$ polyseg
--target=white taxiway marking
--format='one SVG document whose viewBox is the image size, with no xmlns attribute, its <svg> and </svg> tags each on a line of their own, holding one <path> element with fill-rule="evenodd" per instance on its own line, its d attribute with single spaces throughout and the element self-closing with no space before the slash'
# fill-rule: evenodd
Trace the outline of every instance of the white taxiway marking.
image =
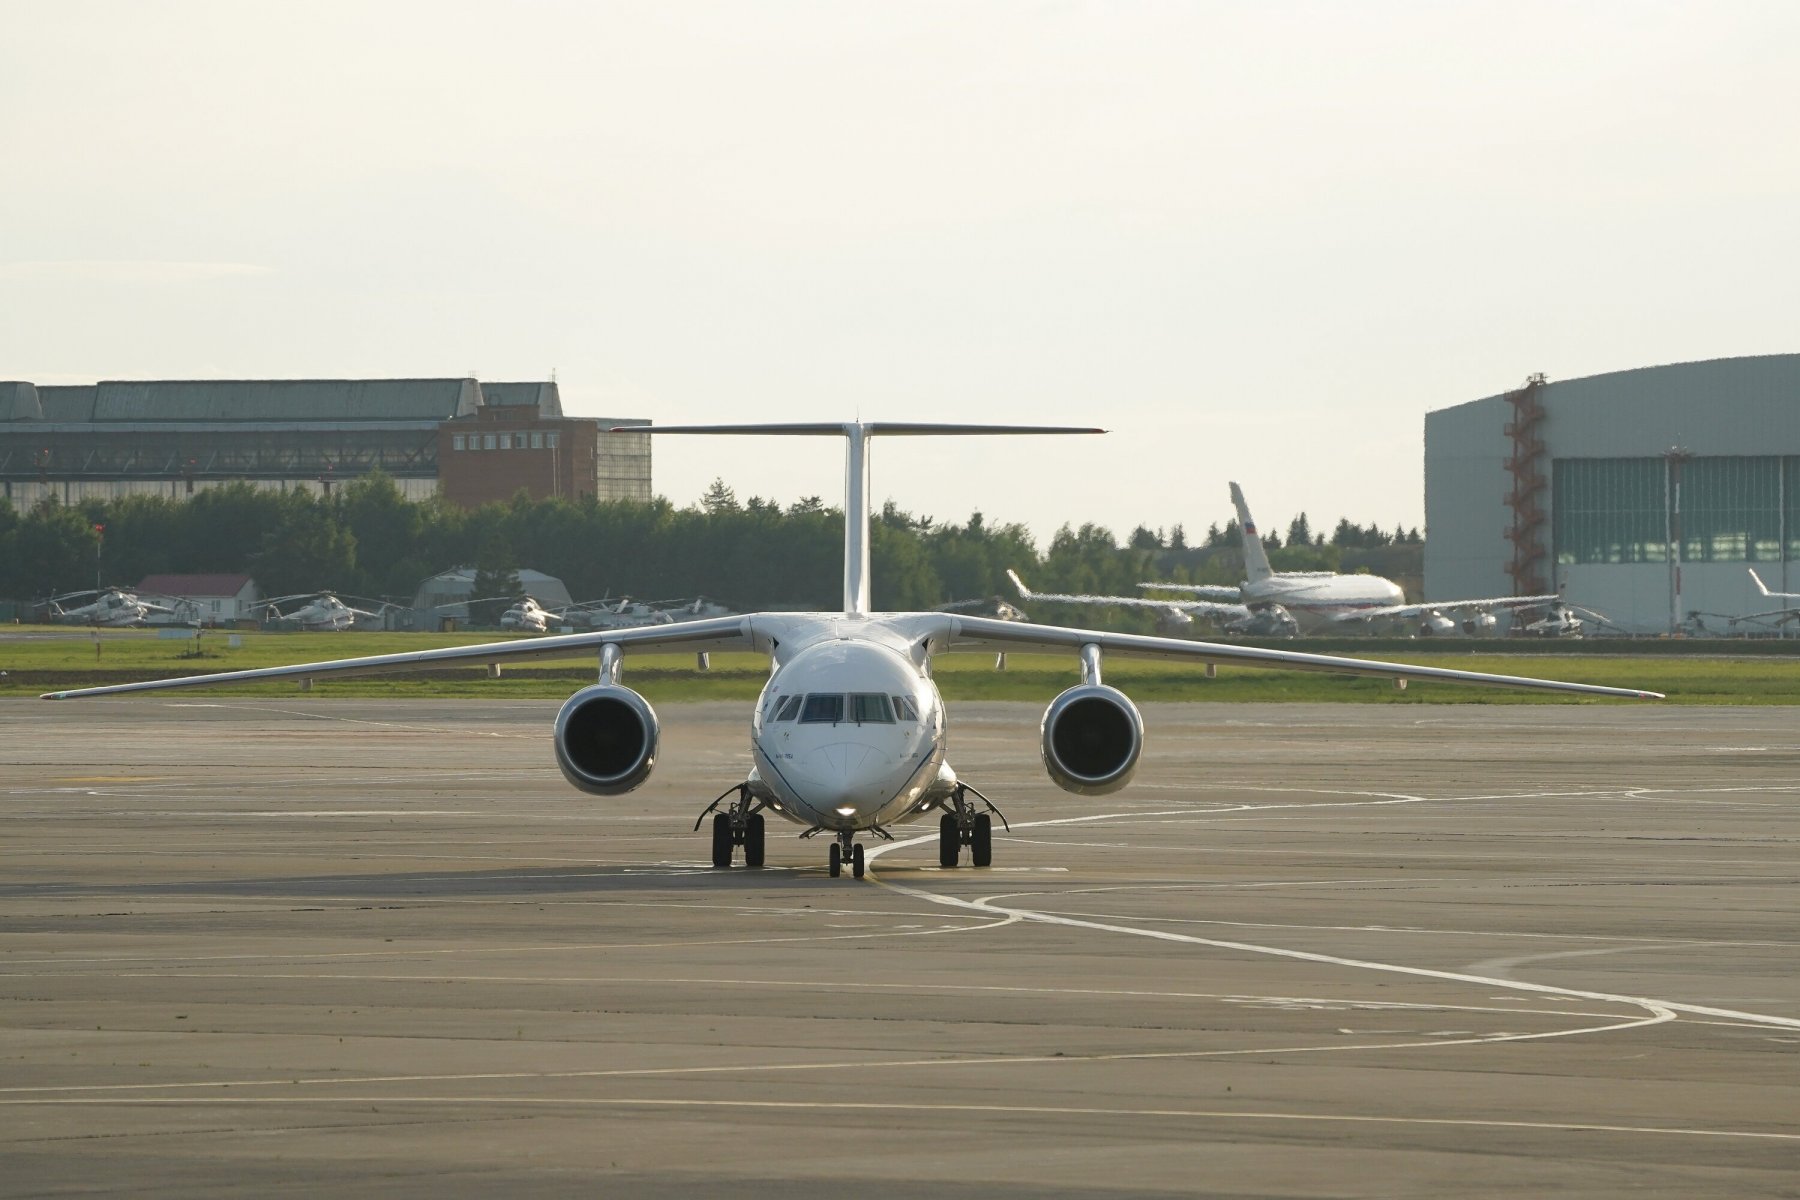
<svg viewBox="0 0 1800 1200">
<path fill-rule="evenodd" d="M 375 1096 L 70 1098 L 45 1100 L 0 1100 L 1 1106 L 48 1105 L 72 1106 L 361 1105 L 378 1105 L 695 1108 L 699 1109 L 897 1113 L 1105 1117 L 1151 1119 L 1394 1125 L 1426 1127 L 1505 1129 L 1562 1133 L 1575 1132 L 1800 1141 L 1800 1133 L 1561 1122 L 1542 1122 L 1321 1113 L 1187 1109 L 1114 1109 L 1095 1107 L 863 1102 L 637 1098 L 567 1098 L 496 1096 Z"/>
<path fill-rule="evenodd" d="M 1438 970 L 1242 942 L 1208 938 L 1168 930 L 1150 929 L 1063 916 L 1039 910 L 998 904 L 1004 895 L 969 901 L 877 879 L 872 864 L 880 855 L 938 841 L 935 834 L 907 840 L 885 843 L 867 852 L 870 880 L 878 885 L 917 899 L 985 914 L 1010 916 L 1015 919 L 1310 962 L 1355 969 L 1403 975 L 1642 1007 L 1656 1015 L 1681 1013 L 1722 1018 L 1764 1026 L 1800 1029 L 1800 1019 L 1636 996 L 1554 986 L 1470 973 Z M 1145 815 L 1136 813 L 1117 813 L 1039 822 L 1022 822 L 1020 828 L 1098 821 Z M 1405 797 L 1412 802 L 1425 802 L 1424 797 Z M 1389 799 L 1369 802 L 1378 804 L 1397 802 Z"/>
</svg>

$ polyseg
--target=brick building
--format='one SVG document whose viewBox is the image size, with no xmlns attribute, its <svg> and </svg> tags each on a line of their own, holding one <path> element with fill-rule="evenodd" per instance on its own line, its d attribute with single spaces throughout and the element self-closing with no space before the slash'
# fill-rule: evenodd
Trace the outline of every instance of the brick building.
<svg viewBox="0 0 1800 1200">
<path fill-rule="evenodd" d="M 600 500 L 648 500 L 650 496 L 650 437 L 642 434 L 614 434 L 605 431 L 614 424 L 647 425 L 642 419 L 580 419 L 563 417 L 555 383 L 492 384 L 483 386 L 483 402 L 473 413 L 444 421 L 439 429 L 438 476 L 440 493 L 463 508 L 509 499 L 522 489 L 534 499 L 595 497 Z"/>
</svg>

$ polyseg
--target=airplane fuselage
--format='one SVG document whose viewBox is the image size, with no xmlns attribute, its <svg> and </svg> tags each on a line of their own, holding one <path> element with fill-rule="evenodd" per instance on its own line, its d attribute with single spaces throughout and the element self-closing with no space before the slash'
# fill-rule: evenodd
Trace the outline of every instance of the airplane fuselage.
<svg viewBox="0 0 1800 1200">
<path fill-rule="evenodd" d="M 756 767 L 750 782 L 772 809 L 796 823 L 832 830 L 868 828 L 918 817 L 949 793 L 957 780 L 945 763 L 945 713 L 913 618 L 811 614 L 758 620 L 758 639 L 768 635 L 775 666 L 751 717 L 751 746 Z"/>
<path fill-rule="evenodd" d="M 1278 604 L 1287 609 L 1305 632 L 1366 610 L 1392 607 L 1406 603 L 1403 590 L 1390 580 L 1372 575 L 1278 575 L 1241 585 L 1243 602 L 1253 608 L 1261 605 Z"/>
</svg>

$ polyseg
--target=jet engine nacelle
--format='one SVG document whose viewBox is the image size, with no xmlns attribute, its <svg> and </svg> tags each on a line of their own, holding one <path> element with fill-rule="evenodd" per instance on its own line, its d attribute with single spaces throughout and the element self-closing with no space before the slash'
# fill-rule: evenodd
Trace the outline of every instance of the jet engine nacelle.
<svg viewBox="0 0 1800 1200">
<path fill-rule="evenodd" d="M 1493 613 L 1483 610 L 1479 610 L 1472 615 L 1465 617 L 1461 625 L 1462 631 L 1469 636 L 1491 636 L 1497 631 L 1498 621 Z"/>
<path fill-rule="evenodd" d="M 561 707 L 554 723 L 554 745 L 558 764 L 565 778 L 577 789 L 596 795 L 620 795 L 635 789 L 651 775 L 659 747 L 660 729 L 655 713 L 647 701 L 635 691 L 617 684 L 596 684 L 574 694 Z"/>
<path fill-rule="evenodd" d="M 1084 684 L 1063 692 L 1048 706 L 1041 725 L 1041 748 L 1044 764 L 1052 781 L 1065 791 L 1086 795 L 1106 795 L 1126 786 L 1134 773 L 1143 744 L 1143 721 L 1137 708 L 1123 692 L 1105 685 Z"/>
<path fill-rule="evenodd" d="M 1418 630 L 1419 636 L 1448 636 L 1458 632 L 1458 625 L 1454 620 L 1435 610 L 1423 615 Z"/>
</svg>

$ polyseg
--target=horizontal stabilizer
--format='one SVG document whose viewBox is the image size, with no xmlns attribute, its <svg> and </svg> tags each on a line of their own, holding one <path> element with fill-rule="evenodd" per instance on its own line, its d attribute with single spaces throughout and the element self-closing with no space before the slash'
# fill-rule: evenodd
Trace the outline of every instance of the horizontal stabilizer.
<svg viewBox="0 0 1800 1200">
<path fill-rule="evenodd" d="M 999 435 L 1022 434 L 1103 434 L 1105 429 L 1094 427 L 895 422 L 765 423 L 667 426 L 635 425 L 610 427 L 613 433 L 787 435 L 844 436 L 853 428 L 860 428 L 865 435 Z"/>
</svg>

